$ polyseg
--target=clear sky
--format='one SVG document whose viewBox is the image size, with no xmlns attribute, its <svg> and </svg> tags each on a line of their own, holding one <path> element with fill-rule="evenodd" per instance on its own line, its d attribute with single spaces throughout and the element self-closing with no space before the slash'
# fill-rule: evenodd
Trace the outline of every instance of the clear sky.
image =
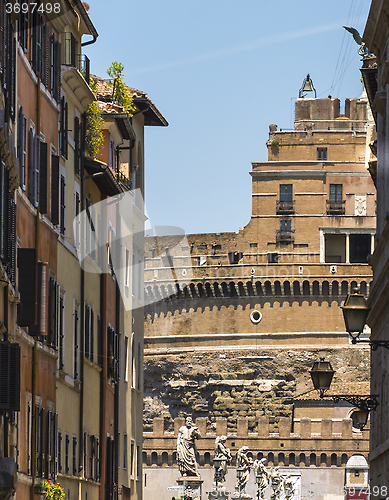
<svg viewBox="0 0 389 500">
<path fill-rule="evenodd" d="M 91 19 L 100 35 L 96 43 L 83 49 L 91 60 L 91 72 L 106 78 L 106 69 L 114 60 L 123 63 L 126 83 L 147 93 L 169 123 L 169 127 L 147 127 L 145 131 L 146 206 L 152 225 L 179 226 L 189 233 L 235 231 L 247 224 L 251 213 L 251 162 L 267 160 L 268 125 L 275 122 L 281 129 L 291 129 L 293 125 L 294 101 L 306 75 L 310 74 L 319 97 L 355 98 L 361 95 L 360 71 L 361 63 L 353 37 L 343 29 L 343 25 L 354 26 L 362 35 L 370 7 L 370 0 L 281 0 L 277 1 L 261 0 L 142 0 L 138 3 L 131 0 L 87 0 Z"/>
</svg>

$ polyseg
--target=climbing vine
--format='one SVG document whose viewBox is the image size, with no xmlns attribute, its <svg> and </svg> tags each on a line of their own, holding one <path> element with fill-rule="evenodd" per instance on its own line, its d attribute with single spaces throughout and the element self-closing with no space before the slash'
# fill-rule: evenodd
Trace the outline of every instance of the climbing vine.
<svg viewBox="0 0 389 500">
<path fill-rule="evenodd" d="M 45 490 L 45 499 L 48 500 L 65 500 L 65 494 L 63 489 L 60 485 L 60 483 L 58 483 L 54 484 L 49 481 L 51 480 L 44 480 L 41 484 L 40 486 L 42 490 Z"/>
<path fill-rule="evenodd" d="M 88 107 L 86 114 L 86 148 L 91 157 L 94 158 L 96 157 L 102 145 L 103 141 L 103 134 L 102 129 L 104 122 L 97 102 L 93 101 Z"/>
</svg>

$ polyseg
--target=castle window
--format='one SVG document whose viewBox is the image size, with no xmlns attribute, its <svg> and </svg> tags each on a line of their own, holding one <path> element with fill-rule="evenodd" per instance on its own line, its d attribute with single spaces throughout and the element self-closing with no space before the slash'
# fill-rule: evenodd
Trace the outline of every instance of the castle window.
<svg viewBox="0 0 389 500">
<path fill-rule="evenodd" d="M 327 148 L 319 147 L 321 148 L 317 148 L 317 160 L 327 160 Z"/>
</svg>

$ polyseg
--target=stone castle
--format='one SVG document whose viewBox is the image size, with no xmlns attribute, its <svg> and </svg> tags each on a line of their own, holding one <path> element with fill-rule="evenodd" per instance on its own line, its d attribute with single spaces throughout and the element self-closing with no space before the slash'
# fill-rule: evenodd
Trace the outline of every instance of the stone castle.
<svg viewBox="0 0 389 500">
<path fill-rule="evenodd" d="M 157 253 L 146 245 L 146 265 L 145 276 L 148 306 L 145 311 L 145 359 L 144 458 L 145 474 L 160 474 L 158 483 L 163 482 L 174 463 L 175 436 L 179 420 L 189 415 L 198 420 L 204 439 L 199 442 L 200 469 L 212 466 L 214 436 L 226 432 L 232 455 L 245 441 L 255 458 L 261 454 L 271 463 L 294 470 L 314 466 L 316 471 L 341 470 L 335 481 L 343 486 L 346 462 L 356 453 L 366 456 L 368 445 L 368 431 L 362 433 L 352 426 L 352 406 L 318 398 L 308 375 L 313 362 L 325 356 L 335 369 L 334 386 L 344 394 L 369 394 L 368 378 L 370 358 L 368 348 L 351 345 L 344 325 L 340 306 L 355 285 L 367 296 L 372 276 L 368 260 L 374 249 L 375 217 L 375 188 L 369 174 L 371 129 L 366 99 L 347 99 L 342 114 L 339 99 L 324 99 L 299 98 L 296 102 L 294 130 L 280 130 L 273 124 L 269 127 L 268 161 L 252 163 L 252 215 L 248 224 L 235 233 L 201 234 L 160 238 Z"/>
</svg>

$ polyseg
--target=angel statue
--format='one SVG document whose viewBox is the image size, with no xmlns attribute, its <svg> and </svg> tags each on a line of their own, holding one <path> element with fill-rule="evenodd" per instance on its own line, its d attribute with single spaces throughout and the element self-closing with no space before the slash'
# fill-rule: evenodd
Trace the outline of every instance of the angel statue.
<svg viewBox="0 0 389 500">
<path fill-rule="evenodd" d="M 294 482 L 290 474 L 288 474 L 284 479 L 283 485 L 285 496 L 285 500 L 290 500 L 293 498 L 294 494 Z"/>
<path fill-rule="evenodd" d="M 220 466 L 218 470 L 218 482 L 222 482 L 225 481 L 225 477 L 227 472 L 227 465 L 231 464 L 232 458 L 230 451 L 225 445 L 228 436 L 223 435 L 216 438 L 214 452 L 215 450 L 215 456 L 222 459 Z"/>
<path fill-rule="evenodd" d="M 278 467 L 273 467 L 271 470 L 270 477 L 271 489 L 272 487 L 271 496 L 271 500 L 280 500 L 283 490 L 283 478 L 279 471 L 279 467 L 277 466 Z"/>
<path fill-rule="evenodd" d="M 355 41 L 359 46 L 358 50 L 358 54 L 363 58 L 372 57 L 375 55 L 370 53 L 369 52 L 369 51 L 362 39 L 359 33 L 355 28 L 351 27 L 343 26 L 346 30 L 352 34 Z"/>
<path fill-rule="evenodd" d="M 245 491 L 245 488 L 249 478 L 250 471 L 253 465 L 253 462 L 251 458 L 247 456 L 249 449 L 247 446 L 244 446 L 238 450 L 237 455 L 237 467 L 241 469 L 242 472 L 240 478 L 238 475 L 237 481 L 235 486 L 235 490 L 239 491 L 240 494 Z"/>
<path fill-rule="evenodd" d="M 270 471 L 266 469 L 265 464 L 266 459 L 262 458 L 261 460 L 255 460 L 253 466 L 254 476 L 259 477 L 258 490 L 258 500 L 264 500 L 264 494 L 269 484 L 270 476 Z"/>
<path fill-rule="evenodd" d="M 196 449 L 195 440 L 201 437 L 198 427 L 193 426 L 192 418 L 189 415 L 186 419 L 186 424 L 179 429 L 177 440 L 177 461 L 180 472 L 182 476 L 191 476 L 200 477 L 198 470 L 198 465 L 196 461 Z"/>
</svg>

